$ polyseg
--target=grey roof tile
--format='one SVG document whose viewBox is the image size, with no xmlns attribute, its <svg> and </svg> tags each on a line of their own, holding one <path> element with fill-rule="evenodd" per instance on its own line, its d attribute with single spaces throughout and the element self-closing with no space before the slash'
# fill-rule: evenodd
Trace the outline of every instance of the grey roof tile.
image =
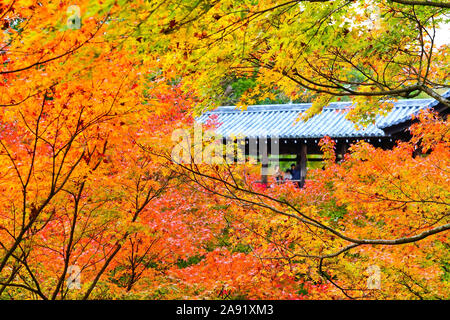
<svg viewBox="0 0 450 320">
<path fill-rule="evenodd" d="M 326 135 L 333 138 L 346 137 L 382 137 L 386 135 L 382 129 L 410 120 L 412 115 L 425 108 L 434 107 L 438 102 L 433 99 L 411 99 L 395 101 L 391 111 L 385 116 L 378 115 L 375 122 L 362 129 L 357 129 L 355 124 L 345 118 L 346 113 L 345 109 L 350 106 L 352 102 L 334 102 L 325 107 L 321 113 L 316 115 L 305 122 L 301 120 L 297 122 L 295 121 L 299 114 L 311 107 L 311 103 L 293 104 L 261 105 L 249 106 L 243 111 L 233 106 L 224 106 L 206 112 L 196 119 L 200 123 L 204 123 L 213 115 L 217 115 L 217 122 L 222 123 L 216 129 L 217 133 L 225 137 L 242 135 L 249 138 L 261 137 L 298 138 L 321 138 Z M 450 90 L 443 94 L 447 99 L 450 95 Z"/>
</svg>

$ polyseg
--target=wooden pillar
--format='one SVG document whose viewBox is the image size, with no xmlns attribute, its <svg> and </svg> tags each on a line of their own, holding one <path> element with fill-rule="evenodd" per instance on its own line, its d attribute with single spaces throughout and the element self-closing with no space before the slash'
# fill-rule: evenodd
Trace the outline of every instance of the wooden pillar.
<svg viewBox="0 0 450 320">
<path fill-rule="evenodd" d="M 303 143 L 300 147 L 300 151 L 297 155 L 297 167 L 299 171 L 300 169 L 300 182 L 298 186 L 303 187 L 305 181 L 307 166 L 307 145 Z"/>
<path fill-rule="evenodd" d="M 307 146 L 308 145 L 305 144 L 301 145 L 301 153 L 300 172 L 300 178 L 301 182 L 300 183 L 300 187 L 303 187 L 305 180 L 306 176 L 307 164 Z"/>
</svg>

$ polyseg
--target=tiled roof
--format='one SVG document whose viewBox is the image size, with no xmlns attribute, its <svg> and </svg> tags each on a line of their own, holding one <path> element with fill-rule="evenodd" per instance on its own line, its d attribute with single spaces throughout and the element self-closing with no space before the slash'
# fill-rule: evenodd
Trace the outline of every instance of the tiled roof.
<svg viewBox="0 0 450 320">
<path fill-rule="evenodd" d="M 246 110 L 242 111 L 234 106 L 223 106 L 211 111 L 206 112 L 196 120 L 202 124 L 210 120 L 219 124 L 215 132 L 225 137 L 237 136 L 241 135 L 250 138 L 258 137 L 299 138 L 321 138 L 326 135 L 333 138 L 346 137 L 382 137 L 387 136 L 382 129 L 395 125 L 410 119 L 412 115 L 422 109 L 434 106 L 436 99 L 411 99 L 395 101 L 392 111 L 385 116 L 377 116 L 375 123 L 370 125 L 363 129 L 357 129 L 355 124 L 345 118 L 346 109 L 350 106 L 351 102 L 338 102 L 329 104 L 322 112 L 311 118 L 306 122 L 296 120 L 300 113 L 311 107 L 311 103 L 294 104 L 260 105 L 248 106 Z"/>
</svg>

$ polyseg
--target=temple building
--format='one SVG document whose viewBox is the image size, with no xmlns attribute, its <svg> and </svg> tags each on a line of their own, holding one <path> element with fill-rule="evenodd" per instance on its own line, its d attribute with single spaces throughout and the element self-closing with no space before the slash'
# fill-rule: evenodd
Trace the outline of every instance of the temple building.
<svg viewBox="0 0 450 320">
<path fill-rule="evenodd" d="M 304 180 L 308 161 L 321 161 L 319 142 L 324 136 L 328 136 L 335 141 L 337 154 L 341 157 L 346 152 L 349 145 L 359 140 L 364 140 L 374 145 L 385 149 L 392 148 L 397 140 L 408 140 L 410 137 L 408 129 L 412 122 L 412 116 L 425 109 L 432 109 L 444 116 L 448 114 L 449 108 L 433 99 L 407 99 L 394 102 L 392 110 L 384 116 L 380 115 L 376 116 L 375 123 L 363 128 L 357 128 L 354 123 L 345 117 L 352 102 L 334 102 L 325 107 L 322 112 L 305 121 L 296 121 L 301 113 L 311 107 L 311 103 L 291 104 L 255 105 L 248 106 L 244 111 L 232 106 L 221 106 L 214 110 L 207 111 L 198 118 L 196 122 L 205 123 L 212 119 L 218 124 L 215 130 L 225 141 L 237 136 L 245 137 L 247 146 L 246 155 L 252 154 L 250 145 L 255 141 L 264 141 L 269 155 L 266 159 L 259 159 L 262 163 L 262 178 L 263 182 L 267 181 L 269 161 L 273 146 L 277 143 L 277 160 L 297 163 L 301 173 L 301 186 Z M 450 95 L 450 89 L 443 96 L 448 99 Z"/>
</svg>

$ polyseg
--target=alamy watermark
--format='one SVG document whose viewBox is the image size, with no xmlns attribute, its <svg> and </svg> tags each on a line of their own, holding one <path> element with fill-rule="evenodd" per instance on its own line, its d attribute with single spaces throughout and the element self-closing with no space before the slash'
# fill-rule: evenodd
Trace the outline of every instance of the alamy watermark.
<svg viewBox="0 0 450 320">
<path fill-rule="evenodd" d="M 71 5 L 67 8 L 66 12 L 68 17 L 66 23 L 68 29 L 80 29 L 81 27 L 81 11 L 79 6 L 75 5 Z"/>
<path fill-rule="evenodd" d="M 80 289 L 81 289 L 81 270 L 79 266 L 75 265 L 70 265 L 67 270 L 67 272 L 68 276 L 66 281 L 66 285 L 69 290 Z"/>
</svg>

